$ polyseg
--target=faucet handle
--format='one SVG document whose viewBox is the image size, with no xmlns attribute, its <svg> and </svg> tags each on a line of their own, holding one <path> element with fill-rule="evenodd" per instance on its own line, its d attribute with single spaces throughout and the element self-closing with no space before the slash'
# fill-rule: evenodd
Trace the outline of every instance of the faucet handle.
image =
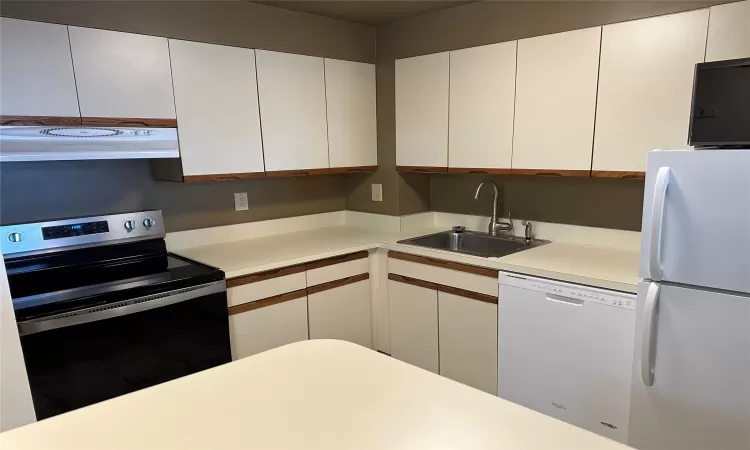
<svg viewBox="0 0 750 450">
<path fill-rule="evenodd" d="M 527 220 L 523 220 L 521 223 L 525 228 L 524 233 L 526 242 L 531 242 L 533 239 L 533 223 Z"/>
</svg>

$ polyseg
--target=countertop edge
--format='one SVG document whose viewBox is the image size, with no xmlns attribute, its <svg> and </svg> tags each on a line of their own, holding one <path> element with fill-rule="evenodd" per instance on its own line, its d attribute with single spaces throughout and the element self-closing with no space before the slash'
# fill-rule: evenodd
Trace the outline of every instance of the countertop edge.
<svg viewBox="0 0 750 450">
<path fill-rule="evenodd" d="M 489 259 L 477 256 L 457 254 L 453 252 L 385 241 L 386 242 L 375 242 L 339 248 L 319 253 L 309 254 L 295 258 L 275 261 L 263 264 L 225 272 L 226 278 L 229 279 L 284 267 L 293 266 L 323 259 L 361 251 L 375 250 L 379 248 L 447 260 L 464 264 L 550 279 L 604 289 L 614 290 L 629 293 L 637 293 L 637 280 L 634 284 L 629 283 L 548 270 L 503 262 L 503 258 Z M 192 248 L 176 250 L 172 253 L 201 262 L 201 260 L 185 253 Z M 614 252 L 622 251 L 618 249 L 610 249 Z"/>
</svg>

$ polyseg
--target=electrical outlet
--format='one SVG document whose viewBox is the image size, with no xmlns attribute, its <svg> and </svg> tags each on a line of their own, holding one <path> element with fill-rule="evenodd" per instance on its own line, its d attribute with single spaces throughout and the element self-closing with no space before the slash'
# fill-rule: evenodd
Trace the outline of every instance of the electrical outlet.
<svg viewBox="0 0 750 450">
<path fill-rule="evenodd" d="M 248 205 L 248 201 L 247 192 L 241 193 L 234 193 L 234 197 L 235 211 L 245 211 L 249 209 Z"/>
<path fill-rule="evenodd" d="M 382 184 L 373 184 L 371 185 L 372 197 L 372 201 L 381 202 L 383 201 L 382 186 Z"/>
</svg>

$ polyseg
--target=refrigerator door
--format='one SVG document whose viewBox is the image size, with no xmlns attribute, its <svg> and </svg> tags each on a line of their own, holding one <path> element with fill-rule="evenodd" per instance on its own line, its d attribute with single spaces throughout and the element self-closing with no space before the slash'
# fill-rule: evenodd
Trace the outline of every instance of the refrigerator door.
<svg viewBox="0 0 750 450">
<path fill-rule="evenodd" d="M 645 279 L 750 293 L 750 150 L 691 150 L 687 151 L 656 151 L 649 153 L 644 198 L 640 276 Z"/>
<path fill-rule="evenodd" d="M 631 395 L 630 427 L 628 444 L 641 450 L 703 450 L 707 449 L 746 450 L 750 448 L 750 297 L 655 283 L 643 282 L 639 284 L 635 350 Z M 653 330 L 643 325 L 649 322 L 644 306 L 649 302 L 654 302 Z M 650 364 L 653 372 L 653 385 L 647 386 L 642 378 L 652 370 L 643 370 L 642 364 Z"/>
</svg>

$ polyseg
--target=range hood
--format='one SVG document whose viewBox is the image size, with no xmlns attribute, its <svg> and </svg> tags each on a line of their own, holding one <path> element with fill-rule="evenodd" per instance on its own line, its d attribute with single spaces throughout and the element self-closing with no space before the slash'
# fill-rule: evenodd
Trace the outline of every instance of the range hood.
<svg viewBox="0 0 750 450">
<path fill-rule="evenodd" d="M 116 159 L 171 158 L 179 158 L 179 148 L 176 128 L 115 127 L 57 126 L 0 126 L 0 162 L 35 161 Z"/>
</svg>

